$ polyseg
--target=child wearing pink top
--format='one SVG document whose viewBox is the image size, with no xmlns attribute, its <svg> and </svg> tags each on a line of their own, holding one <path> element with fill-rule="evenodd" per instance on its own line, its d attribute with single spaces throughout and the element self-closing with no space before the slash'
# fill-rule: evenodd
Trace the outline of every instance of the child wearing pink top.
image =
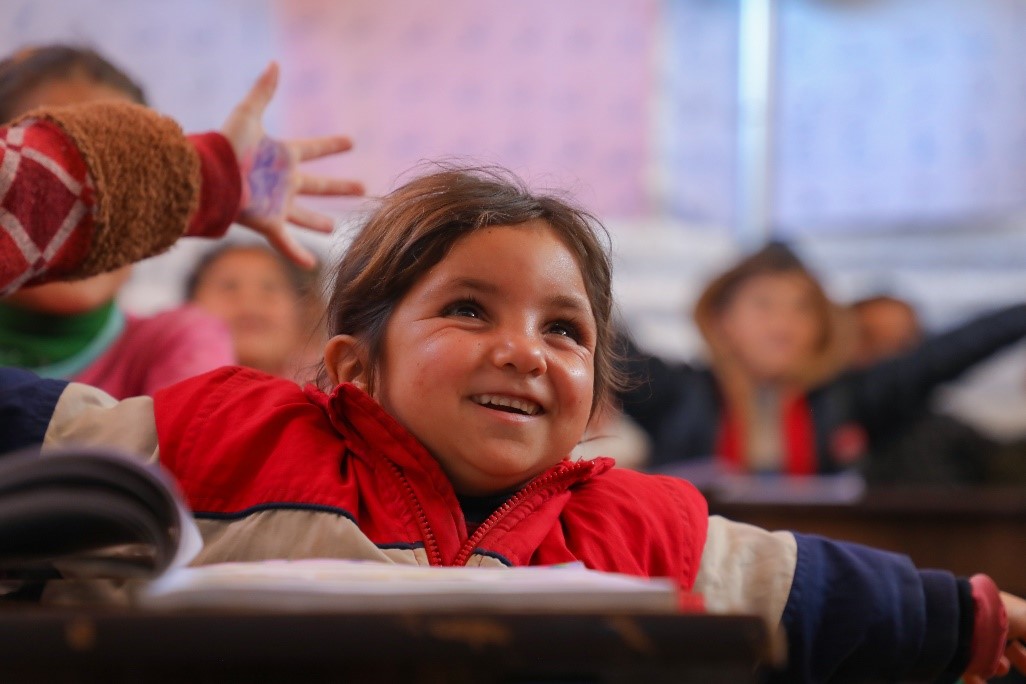
<svg viewBox="0 0 1026 684">
<path fill-rule="evenodd" d="M 124 331 L 95 361 L 71 379 L 79 382 L 99 387 L 116 398 L 146 395 L 151 396 L 158 390 L 181 380 L 234 362 L 232 342 L 228 329 L 222 321 L 193 306 L 183 306 L 148 317 L 124 316 Z"/>
</svg>

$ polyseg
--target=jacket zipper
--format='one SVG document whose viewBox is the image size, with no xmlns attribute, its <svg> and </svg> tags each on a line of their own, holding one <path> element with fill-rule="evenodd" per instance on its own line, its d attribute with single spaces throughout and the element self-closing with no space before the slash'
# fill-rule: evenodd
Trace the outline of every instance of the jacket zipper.
<svg viewBox="0 0 1026 684">
<path fill-rule="evenodd" d="M 531 495 L 541 489 L 552 485 L 571 476 L 576 477 L 578 472 L 591 465 L 585 461 L 577 461 L 564 468 L 547 474 L 533 481 L 516 493 L 486 519 L 468 539 L 452 563 L 453 566 L 462 566 L 466 564 L 477 545 L 498 522 Z M 430 525 L 428 517 L 408 480 L 397 465 L 389 460 L 388 464 L 396 478 L 400 483 L 410 505 L 414 511 L 419 522 L 429 563 L 434 566 L 442 566 L 444 563 L 437 539 Z"/>
<path fill-rule="evenodd" d="M 577 461 L 564 468 L 547 474 L 533 481 L 516 493 L 486 519 L 467 540 L 453 562 L 453 566 L 462 566 L 466 564 L 477 545 L 498 522 L 518 506 L 529 496 L 541 489 L 552 485 L 571 476 L 576 477 L 578 471 L 590 466 L 590 462 L 582 461 Z"/>
<path fill-rule="evenodd" d="M 397 465 L 390 460 L 385 459 L 406 494 L 409 504 L 414 511 L 419 522 L 424 543 L 424 547 L 430 566 L 444 566 L 442 555 L 435 535 L 429 524 L 428 517 L 414 491 L 412 486 Z"/>
</svg>

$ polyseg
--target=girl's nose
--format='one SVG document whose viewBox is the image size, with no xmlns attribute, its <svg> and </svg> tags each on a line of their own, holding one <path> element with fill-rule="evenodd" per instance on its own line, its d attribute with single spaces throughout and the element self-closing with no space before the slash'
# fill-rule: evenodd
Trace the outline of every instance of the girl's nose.
<svg viewBox="0 0 1026 684">
<path fill-rule="evenodd" d="M 521 333 L 501 335 L 496 341 L 492 349 L 493 363 L 502 368 L 508 368 L 524 375 L 540 375 L 546 371 L 546 361 L 542 341 L 539 336 Z"/>
</svg>

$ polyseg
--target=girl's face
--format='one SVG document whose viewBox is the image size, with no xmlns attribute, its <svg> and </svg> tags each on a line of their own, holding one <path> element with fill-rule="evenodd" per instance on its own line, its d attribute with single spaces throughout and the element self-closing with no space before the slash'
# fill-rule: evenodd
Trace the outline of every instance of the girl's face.
<svg viewBox="0 0 1026 684">
<path fill-rule="evenodd" d="M 515 488 L 569 455 L 587 427 L 592 406 L 596 325 L 578 263 L 557 235 L 541 220 L 479 230 L 458 241 L 447 256 L 423 276 L 397 305 L 386 327 L 374 396 L 384 408 L 421 441 L 441 465 L 460 494 L 487 494 Z"/>
<path fill-rule="evenodd" d="M 740 362 L 744 370 L 758 382 L 785 381 L 794 378 L 813 355 L 823 333 L 815 293 L 806 275 L 796 272 L 755 276 L 739 286 L 720 316 L 719 325 L 723 340 L 731 355 Z"/>
<path fill-rule="evenodd" d="M 299 298 L 284 268 L 274 255 L 262 249 L 239 248 L 227 251 L 216 258 L 207 268 L 196 287 L 193 298 L 194 303 L 226 322 L 231 332 L 237 358 L 241 364 L 275 374 L 284 372 L 301 339 L 301 312 Z"/>
</svg>

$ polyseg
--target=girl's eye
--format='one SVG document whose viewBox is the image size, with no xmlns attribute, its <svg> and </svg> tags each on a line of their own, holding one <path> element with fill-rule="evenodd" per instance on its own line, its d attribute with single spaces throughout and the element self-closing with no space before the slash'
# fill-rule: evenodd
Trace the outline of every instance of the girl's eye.
<svg viewBox="0 0 1026 684">
<path fill-rule="evenodd" d="M 579 343 L 581 342 L 581 332 L 577 325 L 568 321 L 557 321 L 549 325 L 548 332 L 571 339 Z"/>
<path fill-rule="evenodd" d="M 472 318 L 483 318 L 483 313 L 481 307 L 477 303 L 470 301 L 460 301 L 450 305 L 444 310 L 444 315 L 449 316 Z"/>
</svg>

